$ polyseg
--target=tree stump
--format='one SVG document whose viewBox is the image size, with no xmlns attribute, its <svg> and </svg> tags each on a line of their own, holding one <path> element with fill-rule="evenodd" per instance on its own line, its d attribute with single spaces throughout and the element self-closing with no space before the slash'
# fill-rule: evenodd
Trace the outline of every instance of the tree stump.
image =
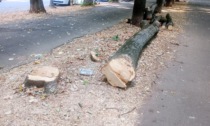
<svg viewBox="0 0 210 126">
<path fill-rule="evenodd" d="M 25 81 L 25 87 L 28 87 L 35 86 L 39 88 L 44 88 L 45 93 L 55 93 L 57 89 L 57 83 L 59 76 L 59 72 L 58 68 L 48 66 L 44 66 L 33 70 L 32 71 L 26 78 Z"/>
</svg>

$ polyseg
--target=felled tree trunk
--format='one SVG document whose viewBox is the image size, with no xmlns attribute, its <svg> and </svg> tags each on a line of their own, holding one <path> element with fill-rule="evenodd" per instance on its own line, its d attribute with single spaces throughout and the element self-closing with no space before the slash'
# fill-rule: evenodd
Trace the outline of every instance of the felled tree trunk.
<svg viewBox="0 0 210 126">
<path fill-rule="evenodd" d="M 33 13 L 38 13 L 43 12 L 41 13 L 46 13 L 46 11 L 44 7 L 43 2 L 42 0 L 30 0 L 30 11 L 28 12 Z"/>
<path fill-rule="evenodd" d="M 109 83 L 113 86 L 117 87 L 126 88 L 129 81 L 130 83 L 134 78 L 136 74 L 135 71 L 138 64 L 138 61 L 143 48 L 158 32 L 158 30 L 159 30 L 157 26 L 153 24 L 152 24 L 145 29 L 144 29 L 136 33 L 133 37 L 126 41 L 124 45 L 111 57 L 110 58 L 108 63 L 102 68 L 102 72 L 106 77 Z"/>
<path fill-rule="evenodd" d="M 162 9 L 163 3 L 164 0 L 157 0 L 156 2 L 157 6 L 156 11 L 157 13 L 161 13 Z"/>
<path fill-rule="evenodd" d="M 140 26 L 140 22 L 142 21 L 144 13 L 146 2 L 146 0 L 135 0 L 134 3 L 132 17 L 131 21 L 132 19 L 132 24 L 139 27 Z"/>
<path fill-rule="evenodd" d="M 173 28 L 173 26 L 174 24 L 171 16 L 168 12 L 166 15 L 166 25 L 169 30 L 172 30 Z"/>
</svg>

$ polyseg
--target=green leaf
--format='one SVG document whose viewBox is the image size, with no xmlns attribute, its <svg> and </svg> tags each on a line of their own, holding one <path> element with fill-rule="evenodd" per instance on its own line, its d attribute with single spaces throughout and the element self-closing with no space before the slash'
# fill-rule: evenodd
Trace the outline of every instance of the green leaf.
<svg viewBox="0 0 210 126">
<path fill-rule="evenodd" d="M 115 36 L 114 37 L 113 35 L 112 40 L 117 41 L 119 40 L 119 36 L 117 35 Z"/>
</svg>

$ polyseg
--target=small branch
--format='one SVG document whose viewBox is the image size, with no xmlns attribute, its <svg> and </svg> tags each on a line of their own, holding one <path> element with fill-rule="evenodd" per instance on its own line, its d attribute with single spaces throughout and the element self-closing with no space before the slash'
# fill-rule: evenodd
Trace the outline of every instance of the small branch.
<svg viewBox="0 0 210 126">
<path fill-rule="evenodd" d="M 130 110 L 124 113 L 118 115 L 118 117 L 120 117 L 124 115 L 128 114 L 132 112 L 137 108 L 135 107 Z"/>
</svg>

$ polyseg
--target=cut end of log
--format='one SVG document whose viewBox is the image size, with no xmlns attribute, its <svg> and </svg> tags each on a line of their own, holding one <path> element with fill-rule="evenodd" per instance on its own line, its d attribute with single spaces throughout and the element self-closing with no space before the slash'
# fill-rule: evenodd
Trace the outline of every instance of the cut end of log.
<svg viewBox="0 0 210 126">
<path fill-rule="evenodd" d="M 106 65 L 102 68 L 102 72 L 106 77 L 108 81 L 112 86 L 117 87 L 125 88 L 127 87 L 127 83 L 133 80 L 135 76 L 135 71 L 131 63 L 123 58 L 117 58 L 119 59 L 114 59 L 112 60 Z"/>
<path fill-rule="evenodd" d="M 171 25 L 169 25 L 168 28 L 168 30 L 172 31 L 173 30 L 173 26 Z"/>
</svg>

